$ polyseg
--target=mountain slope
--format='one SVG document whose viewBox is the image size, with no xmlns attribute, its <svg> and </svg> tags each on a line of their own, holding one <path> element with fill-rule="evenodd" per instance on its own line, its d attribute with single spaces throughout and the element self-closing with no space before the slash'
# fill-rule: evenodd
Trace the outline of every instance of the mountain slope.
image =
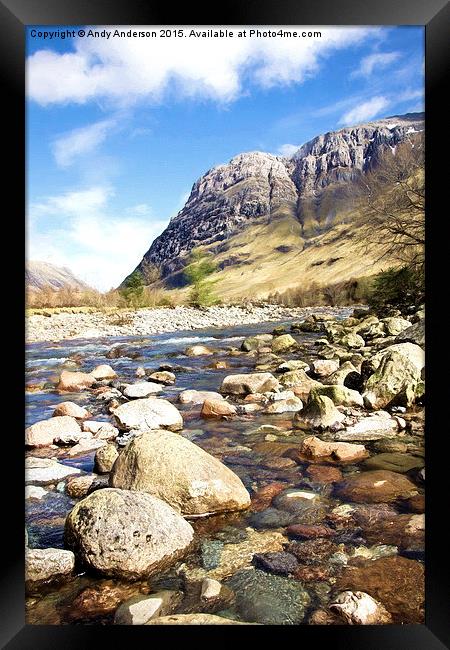
<svg viewBox="0 0 450 650">
<path fill-rule="evenodd" d="M 54 290 L 59 290 L 68 288 L 78 290 L 87 290 L 90 288 L 87 284 L 80 280 L 73 274 L 71 270 L 65 267 L 59 267 L 47 262 L 37 261 L 28 261 L 26 265 L 25 274 L 26 285 L 29 290 L 38 291 L 49 287 Z"/>
<path fill-rule="evenodd" d="M 264 297 L 274 290 L 280 290 L 303 283 L 317 282 L 323 284 L 377 272 L 381 267 L 377 260 L 380 250 L 368 250 L 356 240 L 357 209 L 349 197 L 348 189 L 355 180 L 376 164 L 382 151 L 389 146 L 393 152 L 398 144 L 424 128 L 424 114 L 409 114 L 384 119 L 320 135 L 302 146 L 289 158 L 258 152 L 238 154 L 229 163 L 211 169 L 195 183 L 184 207 L 170 222 L 165 231 L 154 241 L 136 270 L 144 272 L 149 265 L 158 269 L 164 286 L 174 288 L 184 286 L 183 270 L 191 250 L 200 246 L 214 254 L 219 270 L 213 278 L 218 280 L 217 291 L 222 298 L 233 299 L 251 292 L 258 297 Z"/>
</svg>

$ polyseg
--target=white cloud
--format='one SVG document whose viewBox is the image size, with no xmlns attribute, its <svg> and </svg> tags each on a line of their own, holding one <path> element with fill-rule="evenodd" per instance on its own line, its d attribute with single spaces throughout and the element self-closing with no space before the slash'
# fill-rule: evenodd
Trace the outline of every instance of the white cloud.
<svg viewBox="0 0 450 650">
<path fill-rule="evenodd" d="M 410 89 L 407 90 L 399 94 L 396 98 L 398 103 L 403 102 L 409 101 L 417 99 L 422 99 L 424 96 L 424 89 L 418 89 L 414 90 Z"/>
<path fill-rule="evenodd" d="M 351 77 L 369 77 L 376 69 L 384 69 L 399 59 L 401 56 L 401 52 L 387 52 L 385 53 L 375 53 L 367 56 L 362 59 L 358 68 L 352 73 Z"/>
<path fill-rule="evenodd" d="M 346 125 L 354 125 L 371 119 L 377 115 L 392 103 L 384 96 L 377 96 L 356 106 L 344 114 L 339 120 L 339 124 Z"/>
<path fill-rule="evenodd" d="M 301 145 L 297 145 L 286 143 L 287 144 L 283 144 L 278 147 L 278 153 L 283 156 L 288 157 L 292 155 L 299 149 Z"/>
<path fill-rule="evenodd" d="M 362 28 L 319 27 L 322 38 L 240 38 L 236 37 L 219 39 L 210 38 L 192 39 L 146 38 L 74 39 L 74 51 L 63 53 L 40 49 L 27 59 L 27 92 L 29 97 L 43 106 L 58 103 L 85 103 L 89 101 L 107 100 L 114 105 L 126 106 L 143 99 L 155 103 L 161 102 L 170 91 L 178 98 L 204 98 L 228 103 L 243 93 L 243 77 L 265 88 L 299 82 L 316 73 L 323 58 L 330 56 L 337 50 L 363 43 L 372 37 L 378 37 L 380 30 L 374 27 Z M 233 27 L 233 33 L 242 28 Z"/>
<path fill-rule="evenodd" d="M 92 286 L 102 290 L 117 286 L 136 265 L 148 249 L 154 238 L 162 232 L 168 222 L 149 219 L 149 206 L 142 204 L 130 208 L 126 213 L 132 215 L 125 217 L 115 213 L 109 205 L 114 193 L 111 188 L 99 186 L 48 197 L 41 201 L 30 205 L 27 222 L 28 230 L 27 255 L 29 259 L 48 261 L 57 265 L 70 267 L 77 276 Z"/>
<path fill-rule="evenodd" d="M 70 166 L 78 156 L 89 153 L 104 141 L 107 136 L 109 131 L 114 127 L 116 123 L 114 119 L 106 119 L 84 127 L 76 129 L 57 138 L 52 145 L 53 154 L 58 165 L 62 167 Z"/>
</svg>

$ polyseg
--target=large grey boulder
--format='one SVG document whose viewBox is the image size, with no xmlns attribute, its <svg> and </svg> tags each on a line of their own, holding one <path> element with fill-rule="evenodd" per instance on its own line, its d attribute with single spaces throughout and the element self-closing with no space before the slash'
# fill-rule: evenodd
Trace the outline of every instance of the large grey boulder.
<svg viewBox="0 0 450 650">
<path fill-rule="evenodd" d="M 114 464 L 110 478 L 110 484 L 114 487 L 147 492 L 164 500 L 181 513 L 187 516 L 246 509 L 250 504 L 250 496 L 239 478 L 221 462 L 193 443 L 179 435 L 167 431 L 157 430 L 136 436 L 123 450 Z"/>
<path fill-rule="evenodd" d="M 95 491 L 78 503 L 68 515 L 65 527 L 65 540 L 68 547 L 72 549 L 84 566 L 106 576 L 132 580 L 148 576 L 169 566 L 184 555 L 193 540 L 193 530 L 189 523 L 165 502 L 147 493 L 107 488 Z"/>
<path fill-rule="evenodd" d="M 423 349 L 413 343 L 402 343 L 390 346 L 379 352 L 367 362 L 363 363 L 362 371 L 365 376 L 370 373 L 365 385 L 363 397 L 366 408 L 378 409 L 393 405 L 411 406 L 417 397 L 421 396 L 424 391 L 424 385 L 420 375 L 425 362 Z"/>
</svg>

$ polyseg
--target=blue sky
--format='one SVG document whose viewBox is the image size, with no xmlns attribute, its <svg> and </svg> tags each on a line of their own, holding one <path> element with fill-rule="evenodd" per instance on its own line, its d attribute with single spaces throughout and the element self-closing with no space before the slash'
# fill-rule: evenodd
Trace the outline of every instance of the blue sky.
<svg viewBox="0 0 450 650">
<path fill-rule="evenodd" d="M 234 38 L 114 38 L 114 27 L 91 27 L 101 33 L 103 28 L 111 32 L 111 37 L 60 38 L 61 31 L 80 27 L 27 28 L 27 258 L 68 266 L 82 279 L 103 291 L 117 285 L 135 267 L 154 239 L 181 208 L 195 180 L 213 166 L 224 163 L 240 152 L 257 150 L 286 155 L 319 133 L 387 116 L 423 110 L 424 58 L 423 27 L 307 28 L 322 31 L 322 38 L 249 38 L 236 36 L 243 28 L 233 27 Z M 52 39 L 31 36 L 32 29 L 57 32 Z"/>
</svg>

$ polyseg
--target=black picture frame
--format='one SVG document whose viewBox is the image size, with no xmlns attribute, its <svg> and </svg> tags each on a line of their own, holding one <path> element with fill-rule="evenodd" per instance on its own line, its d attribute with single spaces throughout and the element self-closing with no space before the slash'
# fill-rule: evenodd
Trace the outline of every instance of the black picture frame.
<svg viewBox="0 0 450 650">
<path fill-rule="evenodd" d="M 2 205 L 11 200 L 3 218 L 13 237 L 4 230 L 5 253 L 12 253 L 7 272 L 20 286 L 8 282 L 6 295 L 8 310 L 7 348 L 14 350 L 14 362 L 8 366 L 8 381 L 21 395 L 23 384 L 22 368 L 24 332 L 22 275 L 24 267 L 24 204 L 19 199 L 25 192 L 25 25 L 143 24 L 159 25 L 425 25 L 426 57 L 427 298 L 427 407 L 426 430 L 427 450 L 426 625 L 348 627 L 302 626 L 300 632 L 295 628 L 233 627 L 220 628 L 220 640 L 226 642 L 239 633 L 239 639 L 251 632 L 248 642 L 255 643 L 260 635 L 276 632 L 276 640 L 287 631 L 294 634 L 295 643 L 306 644 L 328 643 L 334 648 L 374 650 L 409 649 L 436 650 L 450 646 L 449 588 L 445 570 L 448 566 L 446 506 L 439 506 L 439 495 L 447 492 L 444 463 L 448 457 L 448 439 L 442 407 L 448 400 L 448 385 L 440 381 L 437 372 L 443 360 L 438 337 L 442 336 L 437 319 L 443 296 L 438 287 L 446 258 L 437 252 L 447 214 L 441 210 L 446 198 L 446 165 L 439 162 L 439 153 L 448 146 L 445 130 L 448 109 L 444 97 L 445 72 L 448 68 L 450 9 L 445 0 L 379 0 L 369 3 L 356 0 L 323 0 L 314 3 L 291 0 L 232 0 L 222 7 L 220 16 L 213 13 L 214 7 L 186 4 L 176 8 L 168 3 L 140 0 L 77 0 L 4 0 L 0 2 L 1 48 L 0 62 L 4 89 L 3 154 L 7 166 Z M 8 440 L 4 460 L 13 475 L 8 484 L 4 478 L 2 537 L 7 546 L 1 567 L 0 610 L 0 646 L 13 650 L 45 648 L 91 648 L 109 644 L 113 647 L 138 642 L 137 636 L 152 643 L 155 634 L 163 634 L 165 644 L 177 633 L 185 643 L 186 633 L 217 636 L 216 626 L 198 628 L 159 628 L 83 626 L 25 626 L 23 498 L 23 434 L 17 416 L 25 404 L 21 399 L 16 401 L 13 420 L 2 433 Z"/>
</svg>

